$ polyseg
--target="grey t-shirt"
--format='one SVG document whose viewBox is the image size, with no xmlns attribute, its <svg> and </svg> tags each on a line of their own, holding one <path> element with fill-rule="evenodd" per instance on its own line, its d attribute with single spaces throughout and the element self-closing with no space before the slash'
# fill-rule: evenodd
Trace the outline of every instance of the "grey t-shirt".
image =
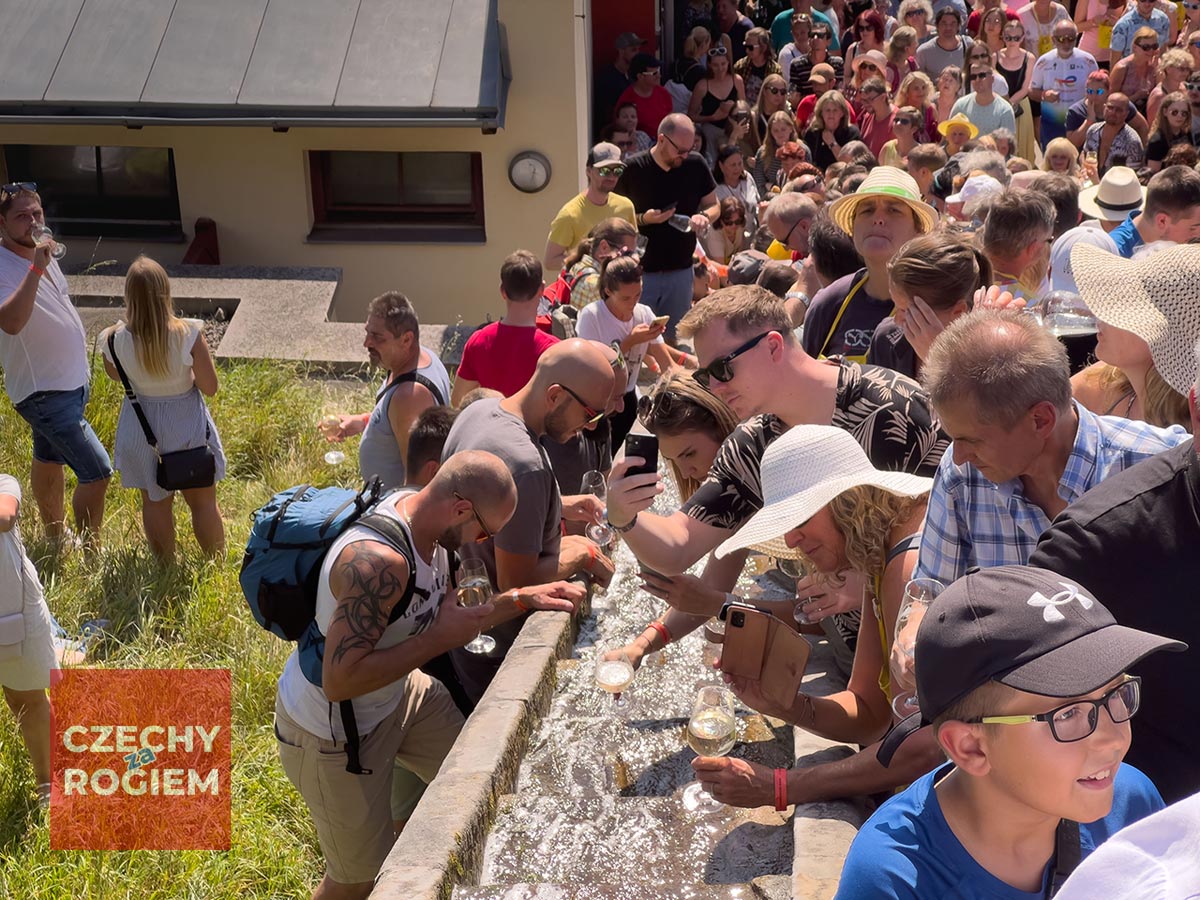
<svg viewBox="0 0 1200 900">
<path fill-rule="evenodd" d="M 942 71 L 949 66 L 963 67 L 965 59 L 973 44 L 972 38 L 961 34 L 959 46 L 947 51 L 937 44 L 936 38 L 930 39 L 920 45 L 915 52 L 914 57 L 920 70 L 925 73 L 936 82 Z"/>
<path fill-rule="evenodd" d="M 517 487 L 518 503 L 513 518 L 495 534 L 494 541 L 465 545 L 459 550 L 462 558 L 480 558 L 484 560 L 494 587 L 496 578 L 495 546 L 513 554 L 558 557 L 561 537 L 561 499 L 550 461 L 536 436 L 520 418 L 502 409 L 498 398 L 474 402 L 458 415 L 443 448 L 443 460 L 462 450 L 481 450 L 491 452 L 502 459 L 512 475 Z M 497 648 L 490 654 L 474 654 L 459 648 L 451 652 L 456 674 L 472 700 L 477 703 L 524 623 L 523 616 L 490 629 L 489 634 L 497 640 Z"/>
</svg>

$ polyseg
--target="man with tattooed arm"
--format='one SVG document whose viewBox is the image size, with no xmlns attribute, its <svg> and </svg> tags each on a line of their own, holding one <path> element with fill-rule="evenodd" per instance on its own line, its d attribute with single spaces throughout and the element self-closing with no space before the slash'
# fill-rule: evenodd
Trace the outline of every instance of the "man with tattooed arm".
<svg viewBox="0 0 1200 900">
<path fill-rule="evenodd" d="M 516 611 L 543 609 L 573 611 L 585 593 L 582 586 L 561 582 L 511 589 L 476 608 L 459 607 L 450 580 L 450 553 L 491 536 L 508 522 L 517 507 L 517 488 L 503 462 L 490 452 L 464 451 L 449 458 L 421 491 L 401 490 L 386 497 L 373 511 L 396 519 L 408 543 L 407 556 L 365 526 L 353 525 L 334 542 L 321 568 L 316 603 L 316 623 L 325 637 L 321 688 L 305 678 L 299 651 L 290 655 L 278 684 L 275 727 L 283 769 L 310 809 L 326 863 L 326 874 L 311 896 L 316 900 L 366 898 L 395 837 L 394 820 L 402 824 L 411 811 L 404 798 L 392 798 L 394 759 L 428 783 L 435 776 L 464 722 L 446 687 L 417 668 L 431 658 L 462 645 Z M 338 704 L 352 700 L 362 774 L 348 772 L 347 739 Z M 410 593 L 410 559 L 416 571 Z"/>
</svg>

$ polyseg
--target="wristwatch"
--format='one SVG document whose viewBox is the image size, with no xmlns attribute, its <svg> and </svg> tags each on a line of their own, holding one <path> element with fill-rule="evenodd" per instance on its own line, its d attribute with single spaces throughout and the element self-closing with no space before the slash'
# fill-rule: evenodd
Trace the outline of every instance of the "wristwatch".
<svg viewBox="0 0 1200 900">
<path fill-rule="evenodd" d="M 638 518 L 638 514 L 635 513 L 635 515 L 632 520 L 623 526 L 614 525 L 610 519 L 609 526 L 618 533 L 623 534 L 632 530 L 636 525 Z"/>
</svg>

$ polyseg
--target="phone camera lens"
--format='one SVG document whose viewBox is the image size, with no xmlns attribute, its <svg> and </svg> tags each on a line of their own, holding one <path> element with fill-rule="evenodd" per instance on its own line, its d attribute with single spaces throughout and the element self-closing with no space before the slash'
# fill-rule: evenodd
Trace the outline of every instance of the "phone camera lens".
<svg viewBox="0 0 1200 900">
<path fill-rule="evenodd" d="M 734 611 L 732 614 L 732 623 L 734 627 L 744 627 L 745 621 L 745 616 L 744 612 L 738 611 Z"/>
</svg>

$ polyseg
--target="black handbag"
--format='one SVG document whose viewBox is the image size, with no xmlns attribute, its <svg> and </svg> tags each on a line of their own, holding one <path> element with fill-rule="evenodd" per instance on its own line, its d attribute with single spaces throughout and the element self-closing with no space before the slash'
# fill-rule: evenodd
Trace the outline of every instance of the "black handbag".
<svg viewBox="0 0 1200 900">
<path fill-rule="evenodd" d="M 160 488 L 169 491 L 184 490 L 193 488 L 210 487 L 215 483 L 216 458 L 208 444 L 210 431 L 206 422 L 205 445 L 163 454 L 159 452 L 157 439 L 142 409 L 115 351 L 115 333 L 110 332 L 107 343 L 114 366 L 117 370 L 125 392 L 138 419 L 146 440 L 157 456 L 156 482 Z"/>
</svg>

